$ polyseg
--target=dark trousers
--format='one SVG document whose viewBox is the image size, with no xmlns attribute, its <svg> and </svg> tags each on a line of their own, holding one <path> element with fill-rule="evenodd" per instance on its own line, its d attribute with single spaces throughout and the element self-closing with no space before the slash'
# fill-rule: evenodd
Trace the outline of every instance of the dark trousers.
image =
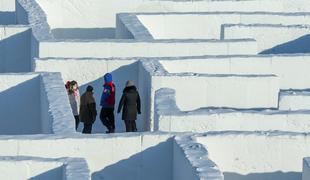
<svg viewBox="0 0 310 180">
<path fill-rule="evenodd" d="M 85 134 L 91 134 L 92 128 L 92 124 L 90 124 L 84 123 L 84 127 L 82 133 Z"/>
<path fill-rule="evenodd" d="M 101 121 L 106 128 L 107 128 L 110 133 L 115 131 L 115 121 L 114 112 L 114 108 L 102 108 L 100 113 L 100 117 Z"/>
<path fill-rule="evenodd" d="M 79 116 L 74 116 L 75 120 L 75 126 L 76 130 L 77 130 L 80 120 L 79 121 Z"/>
<path fill-rule="evenodd" d="M 125 120 L 126 132 L 137 132 L 136 123 L 135 121 L 129 120 Z"/>
</svg>

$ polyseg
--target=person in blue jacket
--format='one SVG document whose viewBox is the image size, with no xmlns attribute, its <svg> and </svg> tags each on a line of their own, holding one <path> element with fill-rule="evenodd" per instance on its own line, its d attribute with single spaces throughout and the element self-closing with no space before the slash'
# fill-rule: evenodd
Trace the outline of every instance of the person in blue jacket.
<svg viewBox="0 0 310 180">
<path fill-rule="evenodd" d="M 112 75 L 110 73 L 106 73 L 104 76 L 104 81 L 103 90 L 100 103 L 101 107 L 100 118 L 103 125 L 109 130 L 105 132 L 107 133 L 114 133 L 115 131 L 115 119 L 114 115 L 115 97 L 115 86 L 112 79 Z"/>
</svg>

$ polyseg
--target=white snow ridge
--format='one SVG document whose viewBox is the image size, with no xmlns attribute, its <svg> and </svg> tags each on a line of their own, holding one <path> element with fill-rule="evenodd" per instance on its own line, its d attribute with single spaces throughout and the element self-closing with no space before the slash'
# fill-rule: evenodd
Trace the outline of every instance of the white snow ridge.
<svg viewBox="0 0 310 180">
<path fill-rule="evenodd" d="M 0 0 L 0 180 L 7 180 L 199 180 L 310 180 L 310 0 L 32 0 Z M 116 109 L 127 80 L 132 80 L 138 89 L 141 100 L 141 113 L 136 121 L 138 132 L 126 133 L 122 115 L 115 113 L 116 133 L 108 134 L 99 117 L 101 107 L 100 102 L 104 82 L 103 75 L 111 72 L 116 88 Z M 92 134 L 82 134 L 83 122 L 75 131 L 75 121 L 64 84 L 73 80 L 78 81 L 81 95 L 89 84 L 93 86 L 98 115 L 93 125 Z"/>
</svg>

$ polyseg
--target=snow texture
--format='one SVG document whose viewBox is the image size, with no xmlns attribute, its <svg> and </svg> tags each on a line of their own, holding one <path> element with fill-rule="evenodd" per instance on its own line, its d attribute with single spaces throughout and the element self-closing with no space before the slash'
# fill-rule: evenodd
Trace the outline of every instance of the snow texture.
<svg viewBox="0 0 310 180">
<path fill-rule="evenodd" d="M 34 157 L 16 156 L 12 157 L 8 156 L 0 157 L 0 162 L 1 166 L 0 168 L 1 176 L 0 174 L 1 179 L 6 179 L 10 176 L 10 179 L 61 179 L 65 178 L 67 180 L 90 180 L 90 175 L 87 164 L 85 160 L 81 158 L 59 158 L 55 159 Z M 15 172 L 18 171 L 18 173 Z"/>
<path fill-rule="evenodd" d="M 20 135 L 25 134 L 66 134 L 74 132 L 74 120 L 71 113 L 69 102 L 63 101 L 68 99 L 59 73 L 21 73 L 19 74 L 0 74 L 1 88 L 1 113 L 4 118 L 2 119 L 1 134 L 9 135 L 10 134 Z"/>
<path fill-rule="evenodd" d="M 75 132 L 75 121 L 72 115 L 72 111 L 69 103 L 68 96 L 65 89 L 60 73 L 41 73 L 41 95 L 43 100 L 41 100 L 42 106 L 42 119 L 44 123 L 51 124 L 52 129 L 52 133 L 57 134 L 70 134 Z"/>
<path fill-rule="evenodd" d="M 280 25 L 278 24 L 287 25 L 296 25 L 296 21 L 299 24 L 309 25 L 310 13 L 285 13 L 263 12 L 205 12 L 195 13 L 190 13 L 122 13 L 117 15 L 118 24 L 122 24 L 116 30 L 126 28 L 120 32 L 124 32 L 123 38 L 148 39 L 223 39 L 224 27 L 228 24 L 261 24 Z"/>
<path fill-rule="evenodd" d="M 261 131 L 276 130 L 283 131 L 304 132 L 308 132 L 310 127 L 309 119 L 310 117 L 310 113 L 309 109 L 296 111 L 263 109 L 259 109 L 245 110 L 224 108 L 210 108 L 208 109 L 204 108 L 193 111 L 181 111 L 177 106 L 175 100 L 175 90 L 171 89 L 161 89 L 156 92 L 155 99 L 155 129 L 157 130 L 171 132 L 189 132 L 187 131 L 196 132 L 219 131 L 231 130 L 240 131 L 244 130 L 247 131 Z"/>
<path fill-rule="evenodd" d="M 309 156 L 310 82 L 309 35 L 310 5 L 308 0 L 132 0 L 113 1 L 91 0 L 0 0 L 0 148 L 0 163 L 1 179 L 63 179 L 105 179 L 138 180 L 143 179 L 180 180 L 185 179 L 244 180 L 269 179 L 294 180 L 309 179 Z M 96 101 L 100 99 L 103 81 L 101 76 L 110 71 L 116 83 L 118 101 L 126 81 L 130 79 L 134 81 L 141 95 L 142 114 L 137 121 L 139 131 L 153 131 L 157 132 L 103 134 L 104 129 L 98 117 L 93 129 L 95 134 L 87 135 L 75 131 L 73 117 L 64 85 L 67 80 L 77 80 L 83 93 L 87 85 L 94 85 Z M 117 132 L 124 132 L 124 124 L 117 114 L 116 119 Z M 304 169 L 301 174 L 302 157 Z M 195 134 L 186 134 L 190 130 Z"/>
<path fill-rule="evenodd" d="M 302 180 L 306 180 L 310 178 L 310 158 L 308 157 L 307 157 L 303 159 L 303 169 Z"/>
<path fill-rule="evenodd" d="M 310 51 L 306 46 L 309 46 L 308 42 L 309 38 L 310 30 L 310 26 L 306 25 L 291 25 L 287 26 L 283 25 L 258 24 L 251 24 L 247 25 L 241 24 L 235 25 L 222 25 L 223 30 L 222 35 L 223 33 L 223 39 L 237 39 L 241 37 L 252 38 L 256 39 L 258 44 L 258 51 L 262 54 L 271 54 L 292 53 L 309 53 Z M 278 36 L 274 36 L 275 33 Z"/>
<path fill-rule="evenodd" d="M 305 133 L 270 131 L 261 132 L 229 131 L 223 131 L 221 132 L 211 132 L 200 135 L 196 135 L 197 142 L 203 144 L 206 149 L 208 150 L 210 159 L 215 162 L 224 174 L 225 179 L 244 179 L 248 180 L 259 179 L 272 179 L 293 180 L 302 178 L 302 161 L 303 157 L 307 157 L 309 150 L 309 133 Z"/>
<path fill-rule="evenodd" d="M 213 161 L 209 159 L 207 150 L 203 146 L 203 145 L 196 142 L 191 136 L 187 135 L 184 135 L 175 137 L 174 150 L 174 178 L 180 180 L 184 180 L 188 179 L 195 180 L 201 179 L 216 180 L 223 180 L 224 178 L 223 174 L 222 174 L 217 166 Z"/>
</svg>

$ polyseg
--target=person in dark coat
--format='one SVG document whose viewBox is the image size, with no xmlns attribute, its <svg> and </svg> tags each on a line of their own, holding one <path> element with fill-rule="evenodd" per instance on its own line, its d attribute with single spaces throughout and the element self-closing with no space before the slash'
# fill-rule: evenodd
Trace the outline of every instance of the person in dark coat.
<svg viewBox="0 0 310 180">
<path fill-rule="evenodd" d="M 124 120 L 126 128 L 126 132 L 135 132 L 137 131 L 136 124 L 137 114 L 141 114 L 141 106 L 140 97 L 136 87 L 134 85 L 133 81 L 127 81 L 126 86 L 123 91 L 123 94 L 119 103 L 117 114 L 118 112 L 119 114 L 122 109 L 122 120 Z"/>
<path fill-rule="evenodd" d="M 115 86 L 112 80 L 112 76 L 110 73 L 106 73 L 104 76 L 104 80 L 105 82 L 103 86 L 103 92 L 101 98 L 100 104 L 102 107 L 100 114 L 100 117 L 101 121 L 103 124 L 109 130 L 105 132 L 108 133 L 114 133 L 115 131 L 115 119 L 114 115 L 115 97 Z"/>
<path fill-rule="evenodd" d="M 92 126 L 96 119 L 97 113 L 96 109 L 96 105 L 95 100 L 93 96 L 93 88 L 92 86 L 88 86 L 85 93 L 81 96 L 80 107 L 80 119 L 84 124 L 84 128 L 82 133 L 87 134 L 91 134 L 92 128 Z"/>
</svg>

